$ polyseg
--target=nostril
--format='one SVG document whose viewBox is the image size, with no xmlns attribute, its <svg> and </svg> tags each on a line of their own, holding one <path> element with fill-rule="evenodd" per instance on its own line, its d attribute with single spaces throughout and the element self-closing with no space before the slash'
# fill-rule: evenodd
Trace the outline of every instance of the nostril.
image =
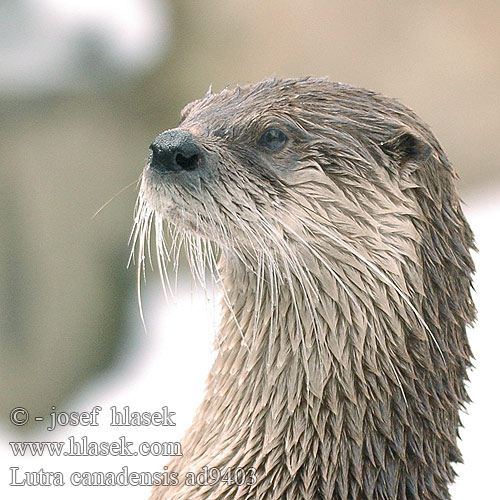
<svg viewBox="0 0 500 500">
<path fill-rule="evenodd" d="M 186 156 L 180 152 L 175 155 L 175 163 L 180 167 L 185 170 L 194 170 L 196 167 L 199 159 L 199 155 L 195 153 L 189 156 Z"/>
</svg>

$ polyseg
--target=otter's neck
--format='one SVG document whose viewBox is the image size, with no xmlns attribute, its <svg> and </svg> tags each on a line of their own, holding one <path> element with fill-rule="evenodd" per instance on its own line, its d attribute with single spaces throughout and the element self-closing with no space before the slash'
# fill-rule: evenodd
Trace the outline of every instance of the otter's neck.
<svg viewBox="0 0 500 500">
<path fill-rule="evenodd" d="M 183 445 L 186 454 L 179 463 L 173 463 L 174 469 L 198 470 L 206 465 L 223 469 L 229 467 L 256 468 L 257 483 L 247 491 L 256 491 L 256 498 L 276 499 L 357 498 L 448 498 L 449 460 L 454 447 L 449 430 L 440 428 L 441 420 L 455 433 L 456 415 L 440 404 L 432 385 L 438 384 L 429 338 L 413 313 L 390 287 L 381 285 L 380 278 L 362 268 L 325 286 L 325 272 L 318 262 L 308 261 L 308 281 L 293 273 L 286 277 L 262 268 L 258 270 L 232 263 L 225 263 L 226 305 L 217 341 L 218 355 L 208 379 L 207 394 Z M 407 350 L 409 341 L 417 350 L 419 359 L 412 359 Z M 205 488 L 206 494 L 195 498 L 210 498 L 210 488 Z M 338 284 L 350 280 L 349 291 Z"/>
</svg>

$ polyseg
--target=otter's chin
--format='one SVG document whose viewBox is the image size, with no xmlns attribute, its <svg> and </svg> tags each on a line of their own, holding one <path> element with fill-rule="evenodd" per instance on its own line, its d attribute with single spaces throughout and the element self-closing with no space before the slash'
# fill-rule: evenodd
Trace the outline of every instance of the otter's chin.
<svg viewBox="0 0 500 500">
<path fill-rule="evenodd" d="M 160 175 L 147 166 L 144 171 L 140 191 L 140 196 L 145 203 L 149 210 L 153 212 L 157 218 L 175 226 L 181 233 L 183 232 L 201 236 L 207 239 L 213 239 L 212 233 L 214 232 L 206 218 L 200 209 L 196 207 L 196 201 L 186 192 L 181 188 L 171 185 L 163 180 Z"/>
<path fill-rule="evenodd" d="M 144 201 L 150 210 L 160 217 L 168 220 L 175 216 L 175 213 L 179 211 L 172 188 L 162 180 L 160 175 L 153 170 L 147 165 L 143 171 L 140 189 L 140 196 Z"/>
</svg>

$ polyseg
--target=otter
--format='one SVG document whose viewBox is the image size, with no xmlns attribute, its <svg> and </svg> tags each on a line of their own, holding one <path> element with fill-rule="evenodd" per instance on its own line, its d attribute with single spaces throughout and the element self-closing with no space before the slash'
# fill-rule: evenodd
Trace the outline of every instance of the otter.
<svg viewBox="0 0 500 500">
<path fill-rule="evenodd" d="M 256 500 L 403 499 L 447 499 L 454 476 L 453 463 L 461 460 L 457 439 L 461 409 L 469 400 L 464 386 L 472 357 L 465 330 L 476 316 L 471 294 L 473 234 L 463 215 L 455 185 L 456 172 L 428 126 L 396 100 L 359 88 L 318 78 L 274 79 L 208 94 L 184 107 L 179 127 L 163 132 L 151 143 L 147 165 L 143 171 L 135 221 L 141 263 L 154 220 L 159 267 L 165 268 L 184 242 L 195 275 L 203 281 L 206 268 L 212 271 L 221 285 L 223 314 L 216 340 L 217 356 L 207 380 L 205 397 L 182 443 L 184 456 L 171 459 L 167 470 L 179 472 L 179 484 L 154 486 L 152 500 L 252 499 Z M 206 466 L 209 473 L 205 480 L 189 482 L 189 473 L 199 473 Z M 172 234 L 173 248 L 166 249 L 164 221 Z"/>
</svg>

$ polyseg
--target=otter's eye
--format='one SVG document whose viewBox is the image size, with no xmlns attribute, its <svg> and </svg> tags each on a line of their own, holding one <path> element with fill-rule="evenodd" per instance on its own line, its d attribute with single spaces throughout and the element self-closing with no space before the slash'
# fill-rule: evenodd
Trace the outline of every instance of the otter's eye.
<svg viewBox="0 0 500 500">
<path fill-rule="evenodd" d="M 270 128 L 263 132 L 263 133 L 259 140 L 259 144 L 269 151 L 274 152 L 280 151 L 285 145 L 288 139 L 286 134 L 282 130 L 275 128 Z"/>
</svg>

